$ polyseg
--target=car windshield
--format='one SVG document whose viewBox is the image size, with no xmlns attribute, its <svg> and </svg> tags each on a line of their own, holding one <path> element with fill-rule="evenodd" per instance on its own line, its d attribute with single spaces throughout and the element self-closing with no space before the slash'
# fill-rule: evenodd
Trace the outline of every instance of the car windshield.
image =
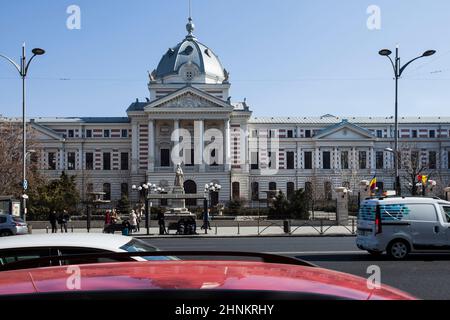
<svg viewBox="0 0 450 320">
<path fill-rule="evenodd" d="M 138 239 L 134 239 L 119 248 L 128 252 L 151 252 L 158 251 L 158 249 Z M 140 258 L 150 261 L 173 260 L 175 259 L 173 257 L 159 256 L 144 256 Z"/>
<path fill-rule="evenodd" d="M 442 205 L 441 207 L 443 215 L 444 215 L 444 221 L 448 223 L 450 223 L 450 206 L 448 206 Z"/>
</svg>

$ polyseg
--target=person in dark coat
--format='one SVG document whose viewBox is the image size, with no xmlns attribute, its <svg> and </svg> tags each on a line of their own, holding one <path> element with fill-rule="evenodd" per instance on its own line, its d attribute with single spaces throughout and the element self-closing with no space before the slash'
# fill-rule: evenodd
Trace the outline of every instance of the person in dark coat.
<svg viewBox="0 0 450 320">
<path fill-rule="evenodd" d="M 67 225 L 68 220 L 69 222 L 70 217 L 66 210 L 64 210 L 63 213 L 60 214 L 58 218 L 58 223 L 60 224 L 61 232 L 61 233 L 68 232 Z"/>
<path fill-rule="evenodd" d="M 161 211 L 159 211 L 157 216 L 159 227 L 159 234 L 162 235 L 166 234 L 165 221 L 164 213 Z"/>
<path fill-rule="evenodd" d="M 55 211 L 52 211 L 49 216 L 49 221 L 51 225 L 52 229 L 52 233 L 57 233 L 57 216 Z"/>
</svg>

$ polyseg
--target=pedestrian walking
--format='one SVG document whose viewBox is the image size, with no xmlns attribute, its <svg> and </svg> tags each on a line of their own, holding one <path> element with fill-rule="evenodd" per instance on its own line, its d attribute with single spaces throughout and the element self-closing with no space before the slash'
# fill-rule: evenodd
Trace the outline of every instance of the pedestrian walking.
<svg viewBox="0 0 450 320">
<path fill-rule="evenodd" d="M 204 230 L 208 229 L 211 230 L 210 223 L 210 210 L 209 207 L 205 213 L 204 212 L 203 219 L 203 224 L 201 228 L 202 229 L 206 229 Z"/>
<path fill-rule="evenodd" d="M 129 214 L 130 232 L 131 233 L 135 231 L 137 231 L 137 216 L 135 212 L 135 210 L 131 210 L 131 213 Z"/>
<path fill-rule="evenodd" d="M 52 233 L 57 233 L 57 215 L 55 211 L 52 211 L 49 216 L 49 221 L 51 225 L 52 229 Z"/>
<path fill-rule="evenodd" d="M 157 215 L 158 222 L 159 226 L 159 234 L 162 235 L 166 234 L 165 221 L 164 213 L 161 211 L 159 211 Z"/>
<path fill-rule="evenodd" d="M 137 223 L 136 228 L 137 226 L 137 231 L 140 232 L 140 225 L 142 218 L 142 211 L 138 209 L 137 210 Z"/>
<path fill-rule="evenodd" d="M 59 224 L 61 229 L 61 233 L 68 232 L 67 228 L 67 224 L 68 214 L 66 210 L 65 210 L 59 215 L 58 220 L 58 224 Z"/>
</svg>

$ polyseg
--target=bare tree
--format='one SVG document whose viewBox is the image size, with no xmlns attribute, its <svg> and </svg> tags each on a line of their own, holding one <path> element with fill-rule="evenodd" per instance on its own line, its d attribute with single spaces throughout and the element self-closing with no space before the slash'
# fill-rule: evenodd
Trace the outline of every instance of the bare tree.
<svg viewBox="0 0 450 320">
<path fill-rule="evenodd" d="M 17 197 L 20 196 L 22 188 L 21 184 L 22 176 L 22 161 L 23 157 L 22 140 L 22 129 L 21 124 L 17 122 L 5 121 L 0 121 L 0 195 L 12 195 Z M 30 187 L 36 187 L 43 182 L 44 178 L 38 173 L 38 158 L 36 154 L 31 154 L 27 165 L 27 179 L 29 182 Z M 32 128 L 28 125 L 27 132 L 27 149 L 38 151 L 39 147 L 35 140 L 36 134 Z"/>
<path fill-rule="evenodd" d="M 420 149 L 419 149 L 413 144 L 403 144 L 400 149 L 401 150 L 399 162 L 400 164 L 403 180 L 406 182 L 405 187 L 410 193 L 411 195 L 415 196 L 421 194 L 421 188 L 419 189 L 416 184 L 418 183 L 418 175 L 426 175 L 430 178 L 434 175 L 435 171 L 430 168 L 430 164 L 427 160 L 426 162 L 422 161 Z"/>
</svg>

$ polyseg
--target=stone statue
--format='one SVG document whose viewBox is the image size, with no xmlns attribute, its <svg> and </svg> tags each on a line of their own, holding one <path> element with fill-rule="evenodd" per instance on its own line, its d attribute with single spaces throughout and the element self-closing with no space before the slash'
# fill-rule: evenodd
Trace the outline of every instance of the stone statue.
<svg viewBox="0 0 450 320">
<path fill-rule="evenodd" d="M 176 173 L 176 175 L 174 185 L 176 186 L 183 187 L 184 185 L 184 174 L 180 164 L 177 164 Z"/>
</svg>

